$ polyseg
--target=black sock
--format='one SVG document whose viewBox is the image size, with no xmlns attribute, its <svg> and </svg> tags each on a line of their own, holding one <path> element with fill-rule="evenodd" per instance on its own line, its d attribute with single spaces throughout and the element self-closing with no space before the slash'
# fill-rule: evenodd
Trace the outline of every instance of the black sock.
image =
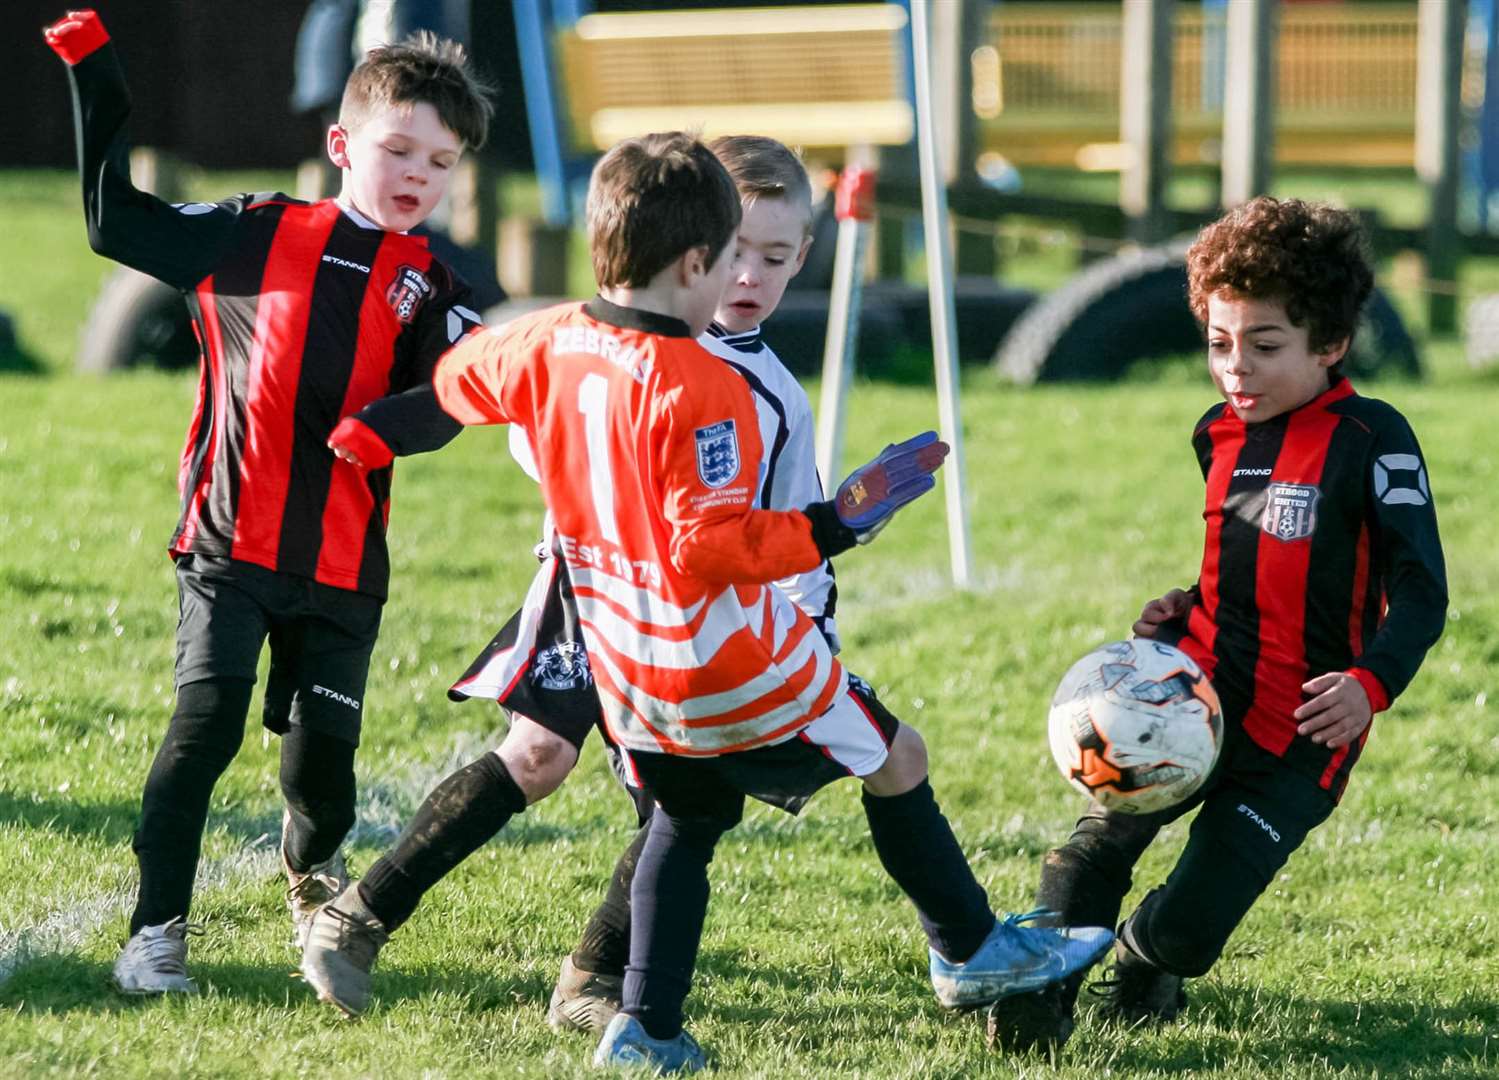
<svg viewBox="0 0 1499 1080">
<path fill-rule="evenodd" d="M 354 823 L 356 790 L 354 768 L 355 744 L 334 736 L 293 724 L 283 737 L 280 768 L 280 783 L 289 816 L 282 845 L 286 860 L 293 870 L 301 872 L 327 860 L 336 852 Z"/>
<path fill-rule="evenodd" d="M 145 783 L 140 820 L 132 843 L 140 866 L 140 885 L 129 933 L 187 916 L 213 786 L 239 749 L 253 684 L 252 680 L 216 679 L 187 683 L 178 689 L 176 706 Z"/>
<path fill-rule="evenodd" d="M 682 1031 L 682 1006 L 690 986 L 710 894 L 707 871 L 717 840 L 731 823 L 697 818 L 675 819 L 658 807 L 647 827 L 648 837 L 638 863 L 631 891 L 632 921 L 629 964 L 625 973 L 621 1010 L 638 1019 L 648 1034 L 655 1039 L 672 1039 Z"/>
<path fill-rule="evenodd" d="M 648 824 L 639 829 L 613 870 L 605 897 L 590 919 L 572 956 L 572 961 L 577 968 L 591 973 L 622 976 L 629 957 L 630 928 L 631 919 L 630 892 L 637 865 L 648 835 Z"/>
<path fill-rule="evenodd" d="M 426 891 L 468 856 L 494 836 L 513 815 L 526 809 L 526 797 L 498 756 L 491 752 L 447 777 L 430 793 L 393 848 L 374 864 L 358 885 L 361 899 L 391 932 L 408 919 Z"/>
<path fill-rule="evenodd" d="M 977 881 L 935 799 L 930 783 L 926 780 L 902 795 L 879 797 L 864 790 L 863 803 L 875 849 L 884 868 L 915 905 L 931 947 L 950 961 L 961 962 L 972 956 L 992 928 L 995 920 L 984 890 Z"/>
</svg>

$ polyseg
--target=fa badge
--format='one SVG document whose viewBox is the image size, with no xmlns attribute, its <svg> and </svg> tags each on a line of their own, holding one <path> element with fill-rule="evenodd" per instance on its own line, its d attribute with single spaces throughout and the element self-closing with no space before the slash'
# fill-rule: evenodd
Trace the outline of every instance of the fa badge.
<svg viewBox="0 0 1499 1080">
<path fill-rule="evenodd" d="M 724 487 L 736 478 L 740 469 L 740 457 L 735 425 L 732 418 L 694 431 L 697 455 L 697 466 L 699 477 L 707 487 L 716 489 Z"/>
<path fill-rule="evenodd" d="M 1276 482 L 1267 485 L 1267 500 L 1261 523 L 1263 531 L 1281 541 L 1288 542 L 1309 538 L 1315 529 L 1317 504 L 1321 494 L 1317 486 Z"/>
<path fill-rule="evenodd" d="M 414 267 L 402 264 L 397 270 L 395 277 L 387 290 L 386 297 L 398 320 L 403 324 L 409 324 L 422 304 L 432 291 L 432 287 L 425 275 Z"/>
</svg>

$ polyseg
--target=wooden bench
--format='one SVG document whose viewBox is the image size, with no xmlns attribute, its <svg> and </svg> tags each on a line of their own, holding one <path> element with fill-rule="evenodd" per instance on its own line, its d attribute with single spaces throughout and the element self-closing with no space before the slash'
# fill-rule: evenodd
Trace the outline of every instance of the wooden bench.
<svg viewBox="0 0 1499 1080">
<path fill-rule="evenodd" d="M 706 138 L 727 134 L 759 133 L 805 149 L 907 143 L 915 132 L 907 90 L 906 11 L 896 3 L 839 6 L 590 14 L 559 33 L 556 41 L 574 150 L 604 150 L 622 138 L 663 130 L 697 130 Z"/>
</svg>

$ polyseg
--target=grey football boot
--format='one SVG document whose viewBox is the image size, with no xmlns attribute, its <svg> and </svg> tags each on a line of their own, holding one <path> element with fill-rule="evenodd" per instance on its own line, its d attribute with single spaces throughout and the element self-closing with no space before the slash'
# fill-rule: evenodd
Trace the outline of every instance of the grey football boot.
<svg viewBox="0 0 1499 1080">
<path fill-rule="evenodd" d="M 591 972 L 577 968 L 569 955 L 563 960 L 560 973 L 550 1001 L 546 1019 L 549 1026 L 556 1032 L 573 1031 L 601 1034 L 619 1010 L 624 977 Z"/>
<path fill-rule="evenodd" d="M 188 935 L 202 935 L 202 928 L 179 917 L 164 924 L 144 927 L 131 936 L 113 966 L 112 979 L 118 990 L 129 995 L 153 995 L 171 993 L 195 994 L 198 988 L 187 972 Z"/>
<path fill-rule="evenodd" d="M 303 871 L 293 870 L 285 855 L 285 837 L 289 822 L 289 813 L 283 813 L 281 859 L 287 880 L 286 903 L 292 919 L 295 945 L 300 949 L 305 947 L 312 920 L 317 910 L 344 890 L 350 882 L 341 848 L 327 859 Z"/>
<path fill-rule="evenodd" d="M 320 1000 L 331 1003 L 351 1019 L 366 1011 L 371 997 L 371 971 L 379 951 L 388 940 L 390 933 L 360 898 L 357 884 L 350 884 L 331 901 L 317 910 L 313 916 L 302 956 L 300 971 Z"/>
</svg>

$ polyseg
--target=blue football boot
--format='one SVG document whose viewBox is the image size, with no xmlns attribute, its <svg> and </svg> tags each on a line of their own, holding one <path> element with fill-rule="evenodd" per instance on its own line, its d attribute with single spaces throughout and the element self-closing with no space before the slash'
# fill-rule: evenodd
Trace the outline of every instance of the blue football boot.
<svg viewBox="0 0 1499 1080">
<path fill-rule="evenodd" d="M 1033 991 L 1089 967 L 1102 957 L 1114 939 L 1112 931 L 1102 927 L 1070 927 L 1044 928 L 1021 925 L 1045 917 L 1055 917 L 1053 912 L 1039 909 L 1020 915 L 1012 914 L 997 922 L 986 939 L 966 962 L 952 963 L 933 950 L 929 953 L 931 981 L 938 1000 L 944 1007 L 960 1009 L 982 1007 L 1008 996 Z"/>
<path fill-rule="evenodd" d="M 594 1068 L 651 1068 L 658 1075 L 696 1072 L 706 1067 L 706 1059 L 699 1044 L 684 1030 L 672 1039 L 656 1039 L 649 1036 L 638 1020 L 624 1013 L 617 1013 L 605 1029 L 592 1061 Z"/>
</svg>

